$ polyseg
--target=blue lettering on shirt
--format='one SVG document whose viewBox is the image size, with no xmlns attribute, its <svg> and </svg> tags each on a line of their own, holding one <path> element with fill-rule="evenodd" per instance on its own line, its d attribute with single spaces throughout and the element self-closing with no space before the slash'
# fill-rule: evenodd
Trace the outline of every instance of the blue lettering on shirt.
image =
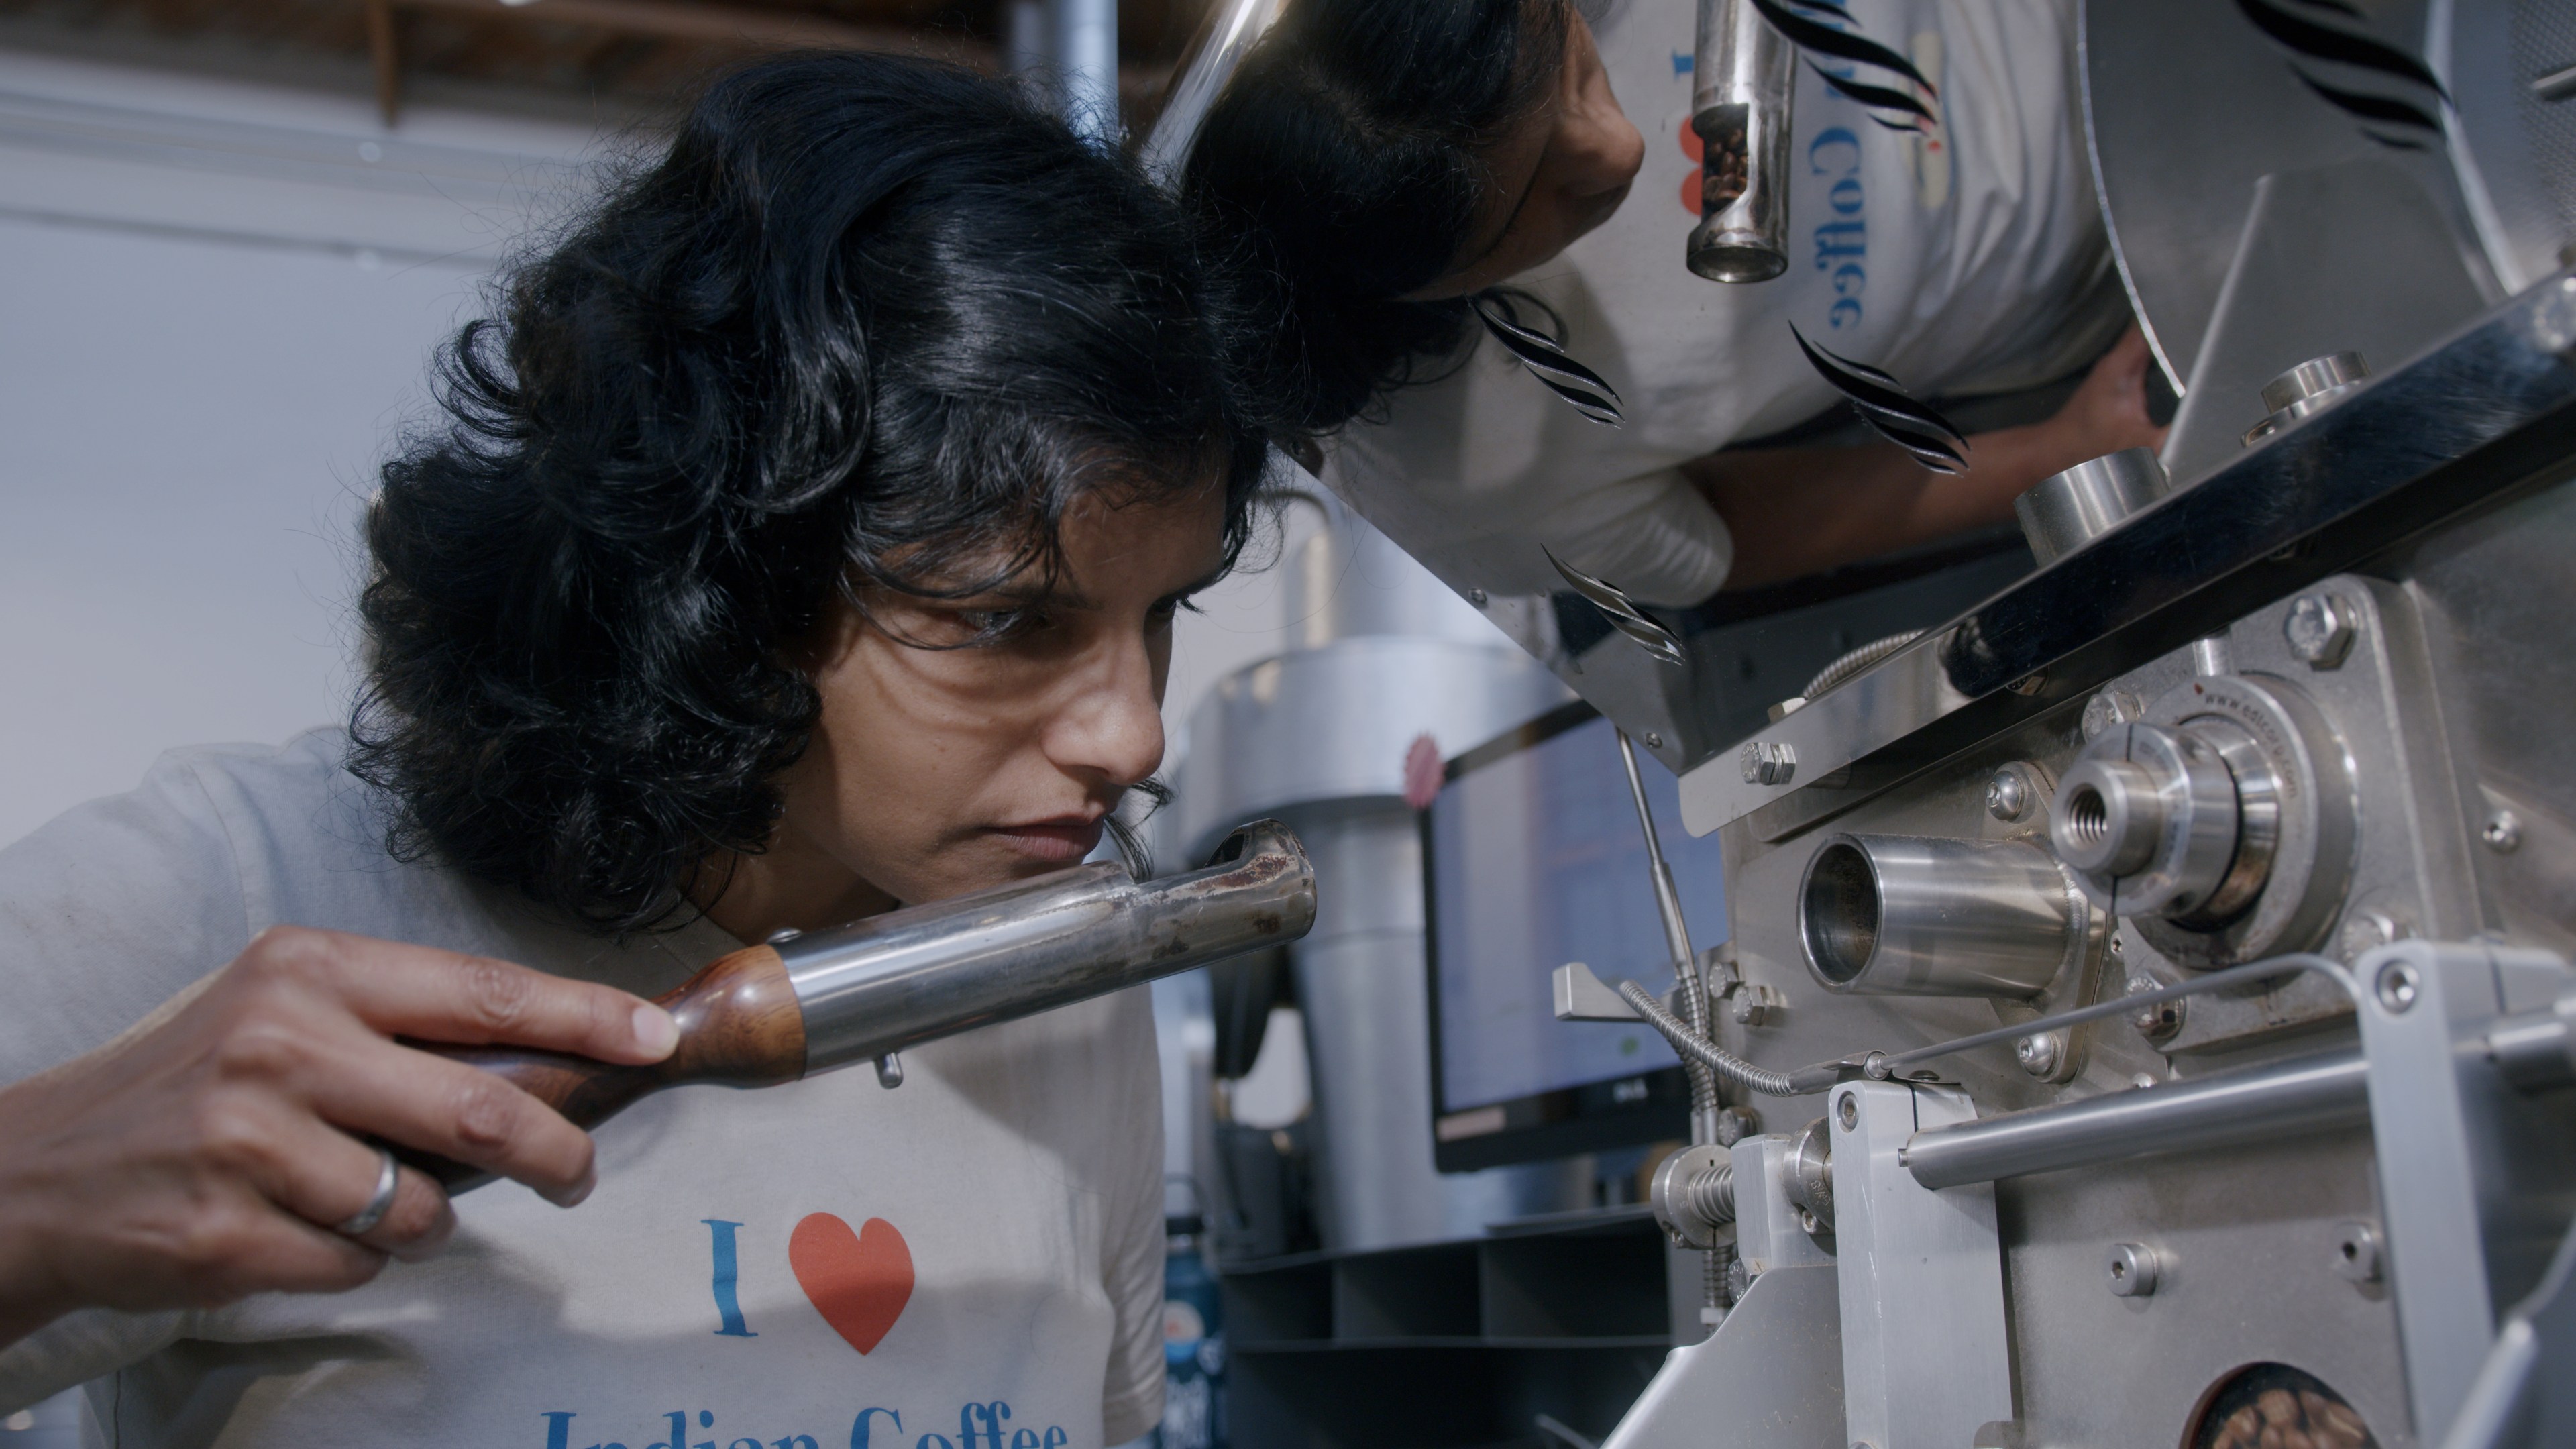
<svg viewBox="0 0 2576 1449">
<path fill-rule="evenodd" d="M 1815 269 L 1829 274 L 1835 297 L 1827 313 L 1828 326 L 1837 331 L 1858 325 L 1863 315 L 1861 296 L 1866 284 L 1865 196 L 1858 175 L 1861 143 L 1849 127 L 1835 126 L 1818 133 L 1806 148 L 1812 176 L 1831 179 L 1826 194 L 1829 209 L 1837 219 L 1820 222 L 1814 230 Z"/>
<path fill-rule="evenodd" d="M 738 1302 L 738 1260 L 735 1234 L 740 1222 L 710 1219 L 701 1221 L 710 1227 L 712 1235 L 712 1291 L 720 1316 L 720 1326 L 714 1331 L 717 1336 L 758 1337 L 748 1326 Z"/>
</svg>

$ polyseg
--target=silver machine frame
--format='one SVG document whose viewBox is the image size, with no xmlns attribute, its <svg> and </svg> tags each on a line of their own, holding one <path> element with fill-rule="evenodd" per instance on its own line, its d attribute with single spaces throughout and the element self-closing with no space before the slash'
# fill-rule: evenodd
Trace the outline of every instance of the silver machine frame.
<svg viewBox="0 0 2576 1449">
<path fill-rule="evenodd" d="M 1476 602 L 1681 779 L 1685 826 L 1724 838 L 1731 942 L 1682 971 L 1684 1001 L 1561 973 L 1559 1015 L 1654 1020 L 1724 1103 L 1655 1177 L 1654 1206 L 1676 1245 L 1713 1254 L 1707 1337 L 1676 1349 L 1603 1449 L 1981 1449 L 2235 1444 L 2213 1409 L 2249 1370 L 2277 1366 L 2331 1391 L 2304 1408 L 2306 1443 L 2460 1448 L 2576 1442 L 2576 756 L 2576 287 L 2535 198 L 2576 192 L 2527 141 L 2576 90 L 2576 52 L 2524 75 L 2547 18 L 2532 0 L 2373 5 L 2373 34 L 2412 38 L 2448 86 L 2435 145 L 2375 142 L 2229 0 L 2088 0 L 2083 9 L 2084 128 L 2122 276 L 2182 410 L 2161 459 L 2106 459 L 2035 489 L 2021 513 L 2039 566 L 1968 607 L 1915 625 L 1768 712 L 1713 706 L 1734 658 L 1673 626 L 1660 650 L 1616 630 L 1569 656 L 1544 597 Z M 1742 0 L 1706 0 L 1707 92 L 1759 137 L 1785 132 Z M 1780 203 L 1757 144 L 1723 229 Z M 1221 5 L 1213 25 L 1237 55 L 1278 4 Z M 1196 118 L 1178 114 L 1148 150 L 1168 165 Z M 1706 250 L 1677 232 L 1675 270 Z"/>
</svg>

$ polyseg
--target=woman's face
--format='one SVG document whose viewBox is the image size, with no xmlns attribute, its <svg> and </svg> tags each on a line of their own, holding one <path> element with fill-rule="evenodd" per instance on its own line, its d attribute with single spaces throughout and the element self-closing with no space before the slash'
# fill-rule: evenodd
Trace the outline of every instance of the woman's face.
<svg viewBox="0 0 2576 1449">
<path fill-rule="evenodd" d="M 890 904 L 926 902 L 1071 865 L 1093 850 L 1122 791 L 1151 775 L 1164 753 L 1160 711 L 1176 610 L 1222 571 L 1224 510 L 1222 486 L 1211 483 L 1165 501 L 1120 504 L 1095 490 L 1076 501 L 1060 527 L 1064 567 L 1051 581 L 1033 567 L 994 590 L 959 600 L 926 600 L 879 588 L 867 594 L 867 614 L 843 603 L 815 640 L 808 666 L 821 695 L 821 719 L 808 751 L 781 781 L 787 811 L 769 853 L 745 859 L 713 915 L 737 933 L 834 925 Z"/>
<path fill-rule="evenodd" d="M 1586 21 L 1568 7 L 1565 53 L 1555 87 L 1528 119 L 1484 154 L 1492 180 L 1481 196 L 1469 240 L 1452 271 L 1413 296 L 1422 299 L 1462 296 L 1493 286 L 1546 261 L 1609 218 L 1625 198 L 1644 158 L 1644 142 L 1617 102 Z"/>
</svg>

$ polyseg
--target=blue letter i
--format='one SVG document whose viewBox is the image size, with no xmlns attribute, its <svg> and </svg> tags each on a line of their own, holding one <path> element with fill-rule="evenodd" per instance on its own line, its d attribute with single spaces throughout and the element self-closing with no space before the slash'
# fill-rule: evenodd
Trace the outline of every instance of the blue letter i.
<svg viewBox="0 0 2576 1449">
<path fill-rule="evenodd" d="M 738 1274 L 735 1230 L 741 1225 L 735 1221 L 703 1220 L 711 1228 L 713 1260 L 712 1290 L 721 1318 L 721 1326 L 714 1332 L 719 1336 L 759 1336 L 749 1328 L 738 1302 L 737 1289 Z"/>
</svg>

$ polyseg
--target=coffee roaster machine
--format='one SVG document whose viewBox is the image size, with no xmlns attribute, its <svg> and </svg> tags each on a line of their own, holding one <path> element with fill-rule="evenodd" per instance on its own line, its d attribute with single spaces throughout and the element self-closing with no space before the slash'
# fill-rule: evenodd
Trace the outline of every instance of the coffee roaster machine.
<svg viewBox="0 0 2576 1449">
<path fill-rule="evenodd" d="M 1870 619 L 1877 641 L 1838 659 L 1804 633 L 1806 688 L 1748 689 L 1764 618 L 1673 614 L 1590 593 L 1611 628 L 1568 633 L 1563 597 L 1479 598 L 1488 615 L 1681 779 L 1684 824 L 1723 840 L 1731 941 L 1691 962 L 1662 1000 L 1569 965 L 1555 984 L 1560 1016 L 1650 1019 L 1708 1082 L 1692 1143 L 1655 1173 L 1654 1212 L 1674 1245 L 1711 1255 L 1707 1338 L 1676 1349 L 1606 1441 L 1611 1449 L 1741 1445 L 1885 1449 L 2570 1444 L 2576 1431 L 2576 697 L 2576 273 L 2576 11 L 2535 0 L 2347 6 L 2289 0 L 2090 0 L 2083 12 L 2084 125 L 2123 281 L 2181 406 L 2163 454 L 2099 459 L 2035 490 L 2006 582 L 1930 612 L 1924 582 L 1996 565 L 1945 555 L 1807 587 L 1798 618 Z M 1724 207 L 1788 214 L 1757 143 L 1676 264 L 1763 224 Z M 1784 123 L 1757 86 L 1734 98 L 1755 141 Z M 1704 38 L 1757 36 L 1731 0 L 1710 0 Z M 1703 45 L 1705 77 L 1753 66 Z"/>
</svg>

